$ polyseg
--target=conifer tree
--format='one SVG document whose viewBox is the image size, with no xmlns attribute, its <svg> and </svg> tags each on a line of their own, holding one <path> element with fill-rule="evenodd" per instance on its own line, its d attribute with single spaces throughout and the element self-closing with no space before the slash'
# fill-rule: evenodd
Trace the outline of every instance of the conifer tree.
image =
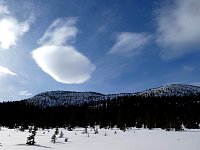
<svg viewBox="0 0 200 150">
<path fill-rule="evenodd" d="M 64 135 L 62 131 L 61 130 L 59 137 L 59 138 L 63 138 Z"/>
<path fill-rule="evenodd" d="M 51 142 L 54 143 L 55 143 L 57 139 L 55 134 L 55 132 L 51 138 Z"/>
<path fill-rule="evenodd" d="M 87 134 L 88 132 L 87 127 L 85 127 L 83 132 L 81 133 L 83 134 Z"/>
<path fill-rule="evenodd" d="M 28 130 L 29 130 L 29 133 L 32 133 L 32 129 L 33 129 L 31 125 Z"/>
<path fill-rule="evenodd" d="M 59 130 L 57 126 L 56 128 L 55 135 L 58 135 L 59 134 Z"/>
<path fill-rule="evenodd" d="M 93 134 L 98 134 L 98 129 L 95 129 L 95 133 Z"/>
<path fill-rule="evenodd" d="M 37 142 L 35 142 L 35 137 L 37 129 L 35 126 L 32 128 L 31 129 L 31 134 L 28 138 L 27 136 L 27 143 L 25 143 L 29 145 L 33 145 Z"/>
<path fill-rule="evenodd" d="M 65 141 L 66 142 L 68 142 L 68 138 L 66 136 Z"/>
<path fill-rule="evenodd" d="M 57 139 L 56 135 L 58 135 L 59 131 L 58 127 L 57 126 L 55 132 L 51 138 L 51 142 L 54 143 L 55 143 Z"/>
<path fill-rule="evenodd" d="M 107 136 L 107 133 L 105 132 L 104 136 Z"/>
<path fill-rule="evenodd" d="M 88 132 L 87 127 L 85 127 L 84 132 L 86 135 Z"/>
</svg>

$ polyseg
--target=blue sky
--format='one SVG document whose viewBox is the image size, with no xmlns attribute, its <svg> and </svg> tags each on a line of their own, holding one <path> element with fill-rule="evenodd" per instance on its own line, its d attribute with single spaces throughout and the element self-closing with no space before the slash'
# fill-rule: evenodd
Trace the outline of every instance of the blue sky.
<svg viewBox="0 0 200 150">
<path fill-rule="evenodd" d="M 174 83 L 181 83 L 199 85 L 200 65 L 200 0 L 156 0 L 152 1 L 140 0 L 75 0 L 4 0 L 0 0 L 0 100 L 15 100 L 24 99 L 32 96 L 40 92 L 52 90 L 94 91 L 104 93 L 133 92 L 140 91 L 153 87 Z"/>
</svg>

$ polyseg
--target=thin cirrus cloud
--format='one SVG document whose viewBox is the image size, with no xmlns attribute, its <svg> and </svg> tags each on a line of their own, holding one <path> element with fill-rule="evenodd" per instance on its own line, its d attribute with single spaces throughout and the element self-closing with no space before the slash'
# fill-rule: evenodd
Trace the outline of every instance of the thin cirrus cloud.
<svg viewBox="0 0 200 150">
<path fill-rule="evenodd" d="M 14 76 L 17 74 L 13 72 L 7 68 L 2 66 L 0 66 L 0 77 L 8 76 L 11 75 L 9 76 Z"/>
<path fill-rule="evenodd" d="M 77 35 L 78 31 L 79 30 L 75 27 L 76 21 L 77 23 L 77 18 L 73 17 L 67 19 L 58 19 L 53 22 L 45 32 L 43 36 L 38 41 L 39 44 L 52 45 L 50 44 L 57 45 L 61 45 L 68 44 L 72 43 L 75 39 Z"/>
<path fill-rule="evenodd" d="M 200 1 L 198 0 L 177 0 L 172 2 L 174 3 L 165 5 L 159 9 L 156 17 L 157 25 L 157 37 L 156 42 L 165 49 L 162 52 L 162 57 L 167 58 L 175 58 L 183 55 L 190 52 L 193 52 L 191 47 L 199 44 L 200 42 L 200 29 L 199 31 L 200 23 Z"/>
<path fill-rule="evenodd" d="M 18 94 L 21 96 L 29 96 L 33 95 L 33 94 L 26 90 L 22 91 L 21 90 Z"/>
<path fill-rule="evenodd" d="M 1 2 L 0 0 L 0 14 L 2 15 L 6 15 L 10 14 L 10 13 L 7 7 L 2 0 Z"/>
<path fill-rule="evenodd" d="M 183 68 L 184 71 L 187 72 L 191 72 L 195 71 L 194 67 L 186 65 L 184 65 Z"/>
<path fill-rule="evenodd" d="M 108 51 L 108 54 L 123 54 L 129 56 L 135 55 L 139 54 L 144 47 L 148 44 L 151 38 L 151 36 L 149 34 L 145 33 L 139 33 L 127 32 L 123 32 L 116 35 L 116 41 L 112 48 Z"/>
<path fill-rule="evenodd" d="M 33 21 L 33 17 L 30 17 L 30 18 L 26 20 L 21 22 L 16 19 L 16 18 L 12 16 L 6 5 L 4 1 L 0 1 L 0 36 L 0 47 L 3 49 L 8 49 L 12 46 L 16 45 L 16 43 L 20 37 L 28 31 L 30 27 L 30 23 Z"/>
<path fill-rule="evenodd" d="M 92 73 L 95 69 L 95 65 L 91 63 L 89 59 L 81 53 L 73 46 L 72 45 L 77 35 L 78 31 L 77 27 L 75 26 L 77 19 L 72 17 L 73 18 L 58 19 L 53 22 L 46 31 L 43 36 L 39 39 L 38 43 L 42 46 L 32 51 L 32 56 L 38 65 L 44 72 L 48 74 L 54 79 L 59 82 L 69 84 L 78 84 L 83 83 L 90 79 Z"/>
</svg>

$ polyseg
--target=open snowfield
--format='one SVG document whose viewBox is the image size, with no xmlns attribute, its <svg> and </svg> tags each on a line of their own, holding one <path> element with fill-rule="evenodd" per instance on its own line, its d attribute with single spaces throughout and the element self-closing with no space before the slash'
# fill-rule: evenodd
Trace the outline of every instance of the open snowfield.
<svg viewBox="0 0 200 150">
<path fill-rule="evenodd" d="M 1 143 L 0 150 L 46 150 L 50 149 L 63 150 L 200 150 L 200 130 L 196 130 L 174 131 L 166 131 L 159 129 L 152 130 L 140 129 L 141 130 L 135 129 L 131 129 L 124 132 L 117 129 L 99 129 L 99 134 L 94 134 L 94 130 L 88 129 L 89 133 L 89 138 L 87 134 L 82 134 L 83 128 L 76 128 L 75 131 L 69 131 L 65 129 L 58 129 L 64 133 L 64 137 L 68 137 L 68 142 L 64 142 L 64 138 L 57 138 L 57 143 L 51 143 L 51 138 L 56 129 L 45 130 L 39 129 L 37 132 L 35 139 L 36 143 L 33 147 L 25 144 L 28 136 L 31 134 L 27 131 L 23 132 L 12 129 L 2 128 L 0 132 L 0 141 Z M 117 134 L 113 134 L 116 130 Z M 106 132 L 107 136 L 104 136 Z"/>
</svg>

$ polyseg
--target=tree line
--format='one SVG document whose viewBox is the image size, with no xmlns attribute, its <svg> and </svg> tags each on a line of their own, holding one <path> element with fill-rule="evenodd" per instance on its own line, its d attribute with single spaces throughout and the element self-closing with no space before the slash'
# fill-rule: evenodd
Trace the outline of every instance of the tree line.
<svg viewBox="0 0 200 150">
<path fill-rule="evenodd" d="M 174 129 L 177 130 L 182 130 L 183 127 L 188 128 L 199 128 L 200 122 L 200 96 L 169 97 L 153 97 L 131 96 L 125 96 L 123 97 L 118 97 L 111 99 L 100 101 L 93 101 L 82 104 L 77 104 L 65 106 L 53 107 L 49 107 L 45 108 L 31 105 L 23 101 L 9 102 L 4 102 L 0 103 L 0 122 L 1 126 L 5 126 L 11 128 L 15 128 L 20 127 L 26 129 L 32 125 L 43 128 L 62 127 L 67 127 L 72 128 L 76 126 L 82 127 L 98 125 L 101 127 L 111 128 L 116 126 L 123 130 L 128 127 L 149 128 L 149 129 L 156 128 L 160 128 L 168 130 Z"/>
</svg>

